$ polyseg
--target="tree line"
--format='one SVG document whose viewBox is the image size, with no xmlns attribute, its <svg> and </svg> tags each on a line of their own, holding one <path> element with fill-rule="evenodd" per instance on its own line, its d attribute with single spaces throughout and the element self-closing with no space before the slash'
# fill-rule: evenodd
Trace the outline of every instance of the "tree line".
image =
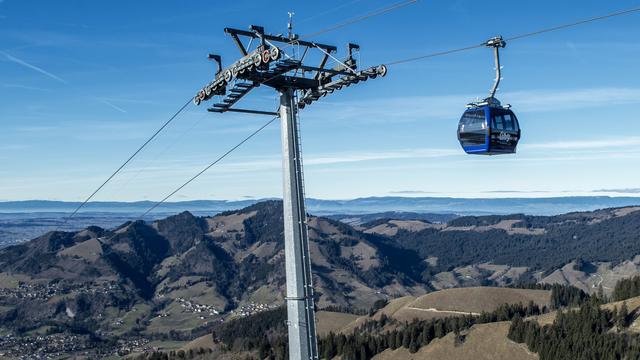
<svg viewBox="0 0 640 360">
<path fill-rule="evenodd" d="M 634 297 L 640 296 L 640 276 L 635 276 L 631 278 L 622 279 L 617 282 L 612 293 L 612 301 L 620 301 L 628 299 Z"/>
<path fill-rule="evenodd" d="M 425 276 L 428 277 L 439 272 L 448 271 L 456 267 L 487 262 L 516 266 L 522 266 L 546 272 L 553 271 L 575 259 L 582 258 L 585 262 L 608 261 L 615 263 L 627 260 L 634 254 L 640 254 L 640 243 L 637 239 L 640 232 L 640 211 L 625 216 L 615 217 L 596 223 L 590 224 L 578 220 L 572 221 L 568 218 L 560 222 L 555 222 L 561 219 L 543 217 L 535 221 L 540 222 L 536 227 L 544 228 L 545 232 L 537 235 L 527 234 L 510 234 L 503 230 L 495 229 L 481 232 L 473 231 L 443 231 L 431 228 L 416 232 L 399 229 L 396 235 L 389 239 L 404 248 L 416 251 L 422 258 L 433 256 L 438 258 L 437 266 L 429 268 Z M 470 219 L 461 218 L 455 220 L 456 225 L 466 224 Z M 506 216 L 485 221 L 489 223 L 495 223 L 502 219 L 514 218 Z"/>
<path fill-rule="evenodd" d="M 531 301 L 528 305 L 516 304 L 512 305 L 506 304 L 499 306 L 496 310 L 476 316 L 468 315 L 426 320 L 416 320 L 402 323 L 383 314 L 378 320 L 369 320 L 356 329 L 352 334 L 339 334 L 331 333 L 319 339 L 318 345 L 321 358 L 329 359 L 339 355 L 344 360 L 355 360 L 368 359 L 385 350 L 404 347 L 415 353 L 422 346 L 429 344 L 434 339 L 443 337 L 450 333 L 455 333 L 459 342 L 464 339 L 460 332 L 476 324 L 510 320 L 517 314 L 523 317 L 542 314 L 542 309 Z M 283 360 L 288 357 L 285 321 L 286 315 L 283 307 L 281 310 L 273 310 L 261 316 L 235 320 L 215 330 L 213 336 L 223 349 L 237 353 L 242 352 L 254 352 L 258 359 Z M 394 325 L 394 331 L 385 330 L 389 324 Z"/>
<path fill-rule="evenodd" d="M 513 318 L 508 335 L 509 339 L 519 343 L 525 343 L 531 351 L 536 352 L 541 360 L 584 359 L 618 360 L 623 359 L 640 359 L 640 335 L 628 333 L 624 331 L 629 324 L 629 314 L 625 303 L 619 311 L 615 309 L 611 311 L 601 308 L 599 300 L 595 297 L 581 306 L 579 310 L 574 310 L 565 312 L 559 311 L 555 320 L 552 325 L 540 326 L 535 320 L 525 321 L 519 314 Z"/>
</svg>

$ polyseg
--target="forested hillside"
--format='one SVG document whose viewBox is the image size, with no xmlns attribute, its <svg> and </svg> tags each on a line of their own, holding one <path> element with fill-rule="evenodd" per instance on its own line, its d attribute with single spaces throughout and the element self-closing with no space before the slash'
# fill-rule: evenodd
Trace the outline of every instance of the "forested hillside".
<svg viewBox="0 0 640 360">
<path fill-rule="evenodd" d="M 539 354 L 541 360 L 601 359 L 605 360 L 628 359 L 640 359 L 640 334 L 628 332 L 626 330 L 630 316 L 625 306 L 621 309 L 612 311 L 601 308 L 599 302 L 595 299 L 582 305 L 579 310 L 573 310 L 566 312 L 559 312 L 553 324 L 541 327 L 536 321 L 528 320 L 523 320 L 523 317 L 518 315 L 513 318 L 508 335 L 510 339 L 519 343 L 525 343 L 530 350 Z"/>
<path fill-rule="evenodd" d="M 51 232 L 26 243 L 0 249 L 0 329 L 14 337 L 0 348 L 18 354 L 28 345 L 44 350 L 48 342 L 38 340 L 39 334 L 60 338 L 60 353 L 86 350 L 100 356 L 115 350 L 125 352 L 147 347 L 154 341 L 185 341 L 204 334 L 221 321 L 245 317 L 277 308 L 283 304 L 284 268 L 281 202 L 269 201 L 210 217 L 199 217 L 187 212 L 148 223 L 142 221 L 128 222 L 110 230 L 93 226 L 77 232 Z M 547 310 L 570 304 L 580 304 L 589 293 L 602 292 L 615 298 L 634 296 L 638 291 L 637 279 L 621 283 L 611 295 L 612 281 L 640 273 L 640 233 L 640 211 L 634 207 L 548 217 L 534 217 L 519 215 L 456 218 L 445 224 L 416 219 L 380 219 L 356 226 L 320 217 L 309 217 L 310 246 L 317 307 L 363 314 L 376 303 L 405 296 L 416 297 L 441 289 L 486 286 L 520 286 L 537 282 L 537 286 L 554 291 L 553 283 L 578 286 L 580 290 L 555 291 Z M 402 312 L 404 321 L 410 321 L 413 314 L 431 309 L 407 309 Z M 444 309 L 453 314 L 459 309 Z"/>
<path fill-rule="evenodd" d="M 640 251 L 640 211 L 625 213 L 613 209 L 591 213 L 579 213 L 548 217 L 537 217 L 520 215 L 506 216 L 466 217 L 454 219 L 443 228 L 429 227 L 419 231 L 399 229 L 393 240 L 402 247 L 414 250 L 424 257 L 438 257 L 438 263 L 432 271 L 439 272 L 455 267 L 487 262 L 538 269 L 547 272 L 558 268 L 576 258 L 591 262 L 619 262 L 630 259 Z M 502 222 L 503 226 L 494 226 Z"/>
<path fill-rule="evenodd" d="M 463 345 L 470 328 L 478 325 L 503 322 L 507 321 L 517 323 L 523 319 L 549 313 L 550 308 L 530 302 L 525 305 L 521 303 L 498 305 L 495 310 L 475 315 L 453 315 L 430 319 L 415 319 L 408 321 L 401 321 L 394 317 L 386 315 L 388 309 L 382 308 L 356 321 L 359 325 L 348 331 L 331 332 L 319 338 L 319 348 L 322 359 L 333 359 L 337 357 L 346 360 L 370 359 L 378 355 L 399 349 L 404 349 L 413 354 L 437 340 L 451 334 L 455 337 L 455 343 Z M 287 346 L 285 321 L 287 313 L 281 308 L 243 319 L 236 320 L 216 327 L 211 335 L 221 354 L 242 354 L 246 358 L 283 360 L 287 358 Z M 590 296 L 574 297 L 581 291 L 567 286 L 555 286 L 551 288 L 551 298 L 558 299 L 556 305 L 558 309 L 564 309 L 589 303 L 598 304 L 597 298 L 590 300 Z M 158 353 L 148 353 L 135 359 L 151 359 L 162 355 Z M 199 358 L 196 354 L 195 359 L 206 359 L 207 354 Z M 168 359 L 178 359 L 176 355 Z"/>
</svg>

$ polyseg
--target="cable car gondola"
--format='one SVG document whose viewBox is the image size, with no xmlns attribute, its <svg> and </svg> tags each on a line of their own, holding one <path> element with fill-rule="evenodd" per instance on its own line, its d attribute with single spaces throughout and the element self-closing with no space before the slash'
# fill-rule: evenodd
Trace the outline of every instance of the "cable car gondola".
<svg viewBox="0 0 640 360">
<path fill-rule="evenodd" d="M 520 130 L 518 121 L 514 113 L 507 107 L 497 106 L 493 104 L 477 106 L 471 107 L 465 111 L 460 121 L 458 128 L 458 139 L 465 152 L 469 154 L 491 155 L 508 154 L 515 153 L 518 142 L 520 138 Z"/>
<path fill-rule="evenodd" d="M 500 36 L 487 41 L 484 45 L 494 48 L 496 67 L 496 78 L 489 97 L 480 102 L 470 103 L 460 119 L 457 132 L 458 139 L 464 151 L 469 154 L 488 155 L 510 154 L 515 153 L 521 133 L 518 121 L 509 105 L 503 106 L 495 96 L 501 77 L 501 72 L 498 49 L 506 47 L 506 43 Z"/>
</svg>

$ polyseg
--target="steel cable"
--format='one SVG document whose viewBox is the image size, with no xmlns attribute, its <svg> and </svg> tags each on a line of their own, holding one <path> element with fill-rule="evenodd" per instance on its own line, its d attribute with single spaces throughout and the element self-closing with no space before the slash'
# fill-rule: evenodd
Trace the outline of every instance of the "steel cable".
<svg viewBox="0 0 640 360">
<path fill-rule="evenodd" d="M 67 217 L 65 219 L 61 225 L 59 225 L 57 229 L 67 224 L 67 222 L 77 214 L 79 210 L 83 208 L 101 189 L 105 186 L 134 158 L 154 139 L 191 103 L 191 98 L 172 116 L 149 138 L 123 163 L 95 190 Z"/>
<path fill-rule="evenodd" d="M 604 15 L 594 17 L 548 28 L 546 28 L 535 31 L 505 38 L 506 41 L 513 41 L 546 33 L 581 25 L 618 16 L 626 15 L 631 13 L 640 12 L 640 7 L 618 11 Z M 385 63 L 385 65 L 389 66 L 421 60 L 450 54 L 465 51 L 482 47 L 486 47 L 484 43 L 480 44 L 465 47 L 433 53 L 425 55 L 412 57 Z"/>
<path fill-rule="evenodd" d="M 184 183 L 178 187 L 166 196 L 161 200 L 156 203 L 139 217 L 139 220 L 143 218 L 178 192 L 196 179 L 207 171 L 212 167 L 217 164 L 237 149 L 242 145 L 260 132 L 280 117 L 276 116 L 264 124 L 259 128 L 246 137 L 241 141 L 219 157 L 214 161 Z"/>
</svg>

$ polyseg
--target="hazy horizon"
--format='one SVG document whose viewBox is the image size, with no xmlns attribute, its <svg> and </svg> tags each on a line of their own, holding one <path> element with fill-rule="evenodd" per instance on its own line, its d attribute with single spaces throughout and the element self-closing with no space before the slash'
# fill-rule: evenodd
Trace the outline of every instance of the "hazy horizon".
<svg viewBox="0 0 640 360">
<path fill-rule="evenodd" d="M 332 201 L 346 201 L 371 198 L 405 198 L 409 199 L 426 198 L 479 199 L 542 199 L 565 198 L 594 197 L 625 198 L 640 198 L 640 189 L 604 189 L 581 192 L 579 191 L 565 191 L 561 192 L 539 191 L 530 192 L 508 191 L 490 191 L 478 193 L 462 194 L 428 192 L 406 191 L 400 191 L 387 194 L 352 197 L 336 198 L 329 198 L 307 197 L 308 199 Z M 235 202 L 277 199 L 281 199 L 281 196 L 273 195 L 275 196 L 258 197 L 246 196 L 239 198 L 204 198 L 184 199 L 179 197 L 166 201 L 166 203 L 174 203 L 200 201 L 220 201 Z M 43 201 L 73 203 L 81 202 L 80 200 L 76 200 L 49 198 L 26 198 L 22 199 L 0 199 L 0 203 L 12 202 Z M 161 199 L 135 199 L 127 200 L 109 199 L 93 200 L 88 203 L 114 202 L 118 203 L 155 202 Z"/>
</svg>

